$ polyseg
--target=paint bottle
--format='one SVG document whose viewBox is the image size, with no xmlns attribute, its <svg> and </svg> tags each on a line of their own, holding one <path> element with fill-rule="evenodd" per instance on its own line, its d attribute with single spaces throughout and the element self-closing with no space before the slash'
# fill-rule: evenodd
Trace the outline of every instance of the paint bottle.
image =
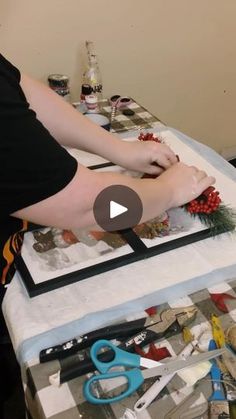
<svg viewBox="0 0 236 419">
<path fill-rule="evenodd" d="M 85 83 L 83 84 L 82 84 L 81 88 L 80 101 L 81 103 L 85 103 L 85 100 L 86 96 L 91 95 L 92 93 L 92 89 L 90 85 Z"/>
</svg>

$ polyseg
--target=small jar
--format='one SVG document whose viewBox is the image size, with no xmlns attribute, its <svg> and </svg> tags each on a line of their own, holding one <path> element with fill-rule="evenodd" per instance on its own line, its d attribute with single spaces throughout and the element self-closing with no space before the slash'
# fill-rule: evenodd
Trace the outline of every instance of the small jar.
<svg viewBox="0 0 236 419">
<path fill-rule="evenodd" d="M 98 99 L 96 95 L 88 95 L 86 96 L 85 97 L 85 103 L 87 108 L 87 112 L 90 113 L 97 113 L 99 111 L 98 104 Z"/>
<path fill-rule="evenodd" d="M 92 87 L 88 84 L 82 84 L 81 89 L 80 101 L 81 103 L 85 103 L 85 97 L 92 94 Z"/>
<path fill-rule="evenodd" d="M 48 79 L 49 87 L 53 90 L 58 94 L 64 98 L 67 102 L 70 102 L 70 94 L 69 81 L 69 77 L 65 75 L 59 74 L 52 74 L 48 76 Z"/>
</svg>

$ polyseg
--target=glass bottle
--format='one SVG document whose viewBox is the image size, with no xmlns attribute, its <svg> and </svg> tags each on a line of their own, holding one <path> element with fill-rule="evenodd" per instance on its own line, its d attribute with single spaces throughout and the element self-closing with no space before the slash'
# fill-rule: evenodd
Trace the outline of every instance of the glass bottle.
<svg viewBox="0 0 236 419">
<path fill-rule="evenodd" d="M 102 82 L 102 78 L 97 59 L 97 57 L 94 51 L 94 45 L 92 41 L 86 41 L 86 45 L 88 62 L 88 66 L 83 75 L 82 87 L 84 85 L 89 85 L 91 89 L 91 93 L 96 95 L 99 102 L 102 98 L 102 93 L 103 87 Z"/>
</svg>

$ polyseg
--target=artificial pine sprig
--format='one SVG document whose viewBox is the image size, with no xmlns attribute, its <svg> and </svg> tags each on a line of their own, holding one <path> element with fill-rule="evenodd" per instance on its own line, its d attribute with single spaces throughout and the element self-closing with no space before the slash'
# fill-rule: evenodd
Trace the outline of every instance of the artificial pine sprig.
<svg viewBox="0 0 236 419">
<path fill-rule="evenodd" d="M 210 213 L 202 212 L 190 212 L 191 216 L 196 217 L 205 225 L 210 229 L 213 236 L 223 232 L 232 231 L 236 228 L 236 212 L 231 208 L 221 203 L 216 210 Z M 184 206 L 185 210 L 189 212 L 187 208 L 188 204 Z"/>
<path fill-rule="evenodd" d="M 187 204 L 184 205 L 184 209 L 188 212 L 194 217 L 198 217 L 200 221 L 210 229 L 213 236 L 223 232 L 229 231 L 233 231 L 236 226 L 236 212 L 232 209 L 222 203 L 219 192 L 215 190 L 214 186 L 210 186 L 198 197 Z"/>
<path fill-rule="evenodd" d="M 213 236 L 223 232 L 235 230 L 236 226 L 236 211 L 222 203 L 219 192 L 215 190 L 214 186 L 210 186 L 197 198 L 184 205 L 183 207 L 192 217 L 196 217 L 205 225 L 210 229 Z M 163 140 L 161 138 L 155 137 L 153 133 L 141 133 L 138 138 L 139 140 L 144 141 L 154 141 L 159 143 L 163 143 Z M 144 177 L 154 177 L 156 176 L 150 175 L 144 175 Z"/>
</svg>

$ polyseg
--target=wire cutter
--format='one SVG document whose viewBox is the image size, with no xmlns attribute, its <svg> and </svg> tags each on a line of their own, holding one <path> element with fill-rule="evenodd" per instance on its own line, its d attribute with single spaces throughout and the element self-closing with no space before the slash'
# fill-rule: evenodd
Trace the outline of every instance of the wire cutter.
<svg viewBox="0 0 236 419">
<path fill-rule="evenodd" d="M 167 337 L 168 329 L 170 334 L 172 334 L 176 331 L 177 334 L 189 321 L 191 321 L 197 312 L 196 307 L 192 306 L 187 307 L 167 309 L 151 317 L 145 317 L 135 320 L 105 327 L 88 333 L 55 346 L 49 347 L 40 351 L 39 358 L 41 363 L 56 359 L 62 359 L 83 349 L 91 347 L 93 343 L 100 339 L 117 339 L 121 340 L 134 335 L 157 324 L 156 332 L 154 333 L 158 334 L 157 339 L 161 338 L 163 336 Z"/>
</svg>

